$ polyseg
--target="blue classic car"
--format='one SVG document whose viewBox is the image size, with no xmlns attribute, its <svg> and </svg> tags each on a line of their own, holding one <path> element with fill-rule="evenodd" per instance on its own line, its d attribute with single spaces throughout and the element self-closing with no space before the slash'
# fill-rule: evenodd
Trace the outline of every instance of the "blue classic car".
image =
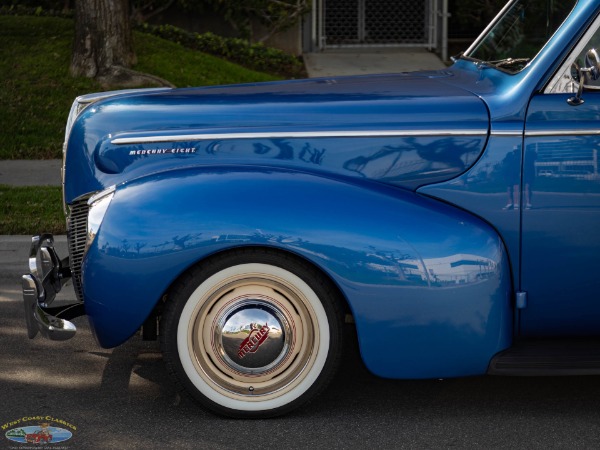
<svg viewBox="0 0 600 450">
<path fill-rule="evenodd" d="M 31 273 L 22 277 L 28 333 L 62 341 L 76 334 L 71 318 L 85 314 L 101 347 L 120 346 L 141 328 L 146 339 L 160 335 L 165 362 L 179 385 L 210 410 L 236 417 L 267 417 L 285 413 L 319 394 L 332 377 L 341 358 L 344 322 L 354 323 L 364 364 L 376 375 L 393 378 L 443 378 L 485 374 L 524 375 L 600 373 L 600 173 L 600 57 L 595 49 L 600 39 L 600 3 L 596 0 L 511 0 L 470 48 L 443 71 L 303 80 L 206 88 L 120 91 L 81 96 L 73 104 L 66 130 L 63 174 L 70 257 L 60 261 L 50 235 L 34 236 L 29 260 Z M 57 290 L 71 277 L 79 302 L 68 306 L 50 306 Z"/>
</svg>

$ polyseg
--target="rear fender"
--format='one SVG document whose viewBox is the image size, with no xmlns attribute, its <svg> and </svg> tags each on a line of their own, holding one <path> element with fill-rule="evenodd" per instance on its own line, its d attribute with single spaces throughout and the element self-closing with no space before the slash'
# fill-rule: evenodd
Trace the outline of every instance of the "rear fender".
<svg viewBox="0 0 600 450">
<path fill-rule="evenodd" d="M 299 255 L 318 267 L 337 284 L 355 318 L 362 356 L 369 369 L 381 376 L 403 378 L 447 377 L 484 373 L 492 356 L 510 345 L 512 321 L 508 264 L 503 244 L 491 227 L 461 210 L 411 192 L 367 182 L 340 180 L 292 171 L 229 167 L 225 168 L 178 170 L 141 179 L 118 187 L 94 241 L 84 259 L 82 271 L 86 310 L 101 346 L 118 346 L 138 329 L 172 283 L 189 268 L 213 254 L 236 247 L 257 246 L 276 248 Z"/>
</svg>

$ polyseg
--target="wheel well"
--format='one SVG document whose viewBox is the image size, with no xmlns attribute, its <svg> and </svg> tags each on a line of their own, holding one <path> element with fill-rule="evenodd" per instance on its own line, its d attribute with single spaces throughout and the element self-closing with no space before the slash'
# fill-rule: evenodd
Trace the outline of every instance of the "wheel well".
<svg viewBox="0 0 600 450">
<path fill-rule="evenodd" d="M 240 254 L 255 251 L 263 251 L 266 255 L 270 254 L 292 259 L 308 267 L 317 275 L 322 277 L 330 287 L 330 291 L 346 316 L 352 316 L 352 312 L 349 306 L 347 299 L 337 284 L 327 272 L 310 260 L 303 256 L 285 249 L 265 246 L 246 246 L 227 249 L 210 255 L 191 266 L 172 282 L 171 286 L 176 284 L 191 271 L 197 267 L 205 264 L 209 264 L 212 260 L 234 253 Z M 168 301 L 168 295 L 171 288 L 169 286 L 163 299 Z M 161 307 L 158 311 L 162 309 L 162 302 L 158 302 Z"/>
<path fill-rule="evenodd" d="M 268 254 L 281 256 L 292 259 L 306 266 L 312 272 L 321 277 L 329 286 L 329 291 L 339 306 L 344 316 L 341 319 L 346 323 L 354 324 L 354 319 L 346 297 L 335 281 L 330 276 L 327 272 L 310 260 L 296 253 L 284 249 L 264 246 L 247 246 L 228 249 L 212 254 L 190 266 L 173 281 L 162 296 L 151 313 L 142 326 L 142 335 L 144 340 L 156 340 L 158 332 L 160 321 L 164 308 L 165 304 L 169 299 L 169 294 L 173 286 L 177 284 L 196 268 L 205 264 L 209 264 L 215 259 L 234 253 L 239 254 L 252 251 L 261 250 Z"/>
</svg>

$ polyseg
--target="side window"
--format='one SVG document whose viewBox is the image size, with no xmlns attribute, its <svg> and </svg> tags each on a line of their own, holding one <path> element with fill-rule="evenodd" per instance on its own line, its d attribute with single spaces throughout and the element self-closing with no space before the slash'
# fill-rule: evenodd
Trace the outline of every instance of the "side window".
<svg viewBox="0 0 600 450">
<path fill-rule="evenodd" d="M 587 52 L 591 49 L 596 49 L 600 53 L 600 27 L 587 42 L 587 43 L 579 53 L 574 62 L 580 67 L 588 67 L 589 65 L 586 61 L 586 56 Z M 585 88 L 591 88 L 600 89 L 600 78 L 596 80 L 587 77 L 585 84 Z"/>
<path fill-rule="evenodd" d="M 577 80 L 572 77 L 572 67 L 574 63 L 581 67 L 586 67 L 586 54 L 591 48 L 596 49 L 600 55 L 600 17 L 597 17 L 593 24 L 574 49 L 570 56 L 551 80 L 544 92 L 547 93 L 573 93 L 577 91 L 579 85 Z M 600 79 L 598 80 L 588 80 L 585 85 L 587 89 L 596 89 L 600 90 Z"/>
</svg>

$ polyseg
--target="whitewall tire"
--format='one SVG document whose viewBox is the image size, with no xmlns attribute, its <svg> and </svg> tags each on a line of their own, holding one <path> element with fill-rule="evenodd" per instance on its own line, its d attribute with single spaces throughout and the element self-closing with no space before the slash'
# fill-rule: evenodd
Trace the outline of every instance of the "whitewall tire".
<svg viewBox="0 0 600 450">
<path fill-rule="evenodd" d="M 176 283 L 170 293 L 162 323 L 163 350 L 167 366 L 182 386 L 197 400 L 215 412 L 233 417 L 269 417 L 285 413 L 301 405 L 319 393 L 331 379 L 339 362 L 342 342 L 340 303 L 336 290 L 324 276 L 306 262 L 286 254 L 260 249 L 247 249 L 220 255 L 194 268 Z"/>
</svg>

